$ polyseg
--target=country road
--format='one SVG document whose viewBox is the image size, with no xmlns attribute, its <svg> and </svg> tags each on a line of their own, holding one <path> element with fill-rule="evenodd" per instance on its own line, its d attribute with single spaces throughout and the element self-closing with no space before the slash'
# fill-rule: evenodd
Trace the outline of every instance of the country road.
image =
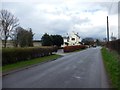
<svg viewBox="0 0 120 90">
<path fill-rule="evenodd" d="M 13 73 L 3 77 L 3 88 L 109 88 L 109 86 L 106 74 L 104 67 L 100 50 L 101 48 L 99 47 L 95 47 L 97 48 L 89 48 L 85 50 L 79 52 L 75 52 L 64 56 L 54 61 L 49 62 L 27 69 L 17 72 Z"/>
</svg>

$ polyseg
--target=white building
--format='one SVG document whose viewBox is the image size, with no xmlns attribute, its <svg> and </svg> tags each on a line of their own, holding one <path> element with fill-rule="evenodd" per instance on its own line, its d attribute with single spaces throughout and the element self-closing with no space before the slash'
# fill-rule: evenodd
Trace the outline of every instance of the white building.
<svg viewBox="0 0 120 90">
<path fill-rule="evenodd" d="M 63 47 L 69 45 L 67 46 L 76 45 L 80 45 L 81 39 L 79 35 L 78 34 L 78 33 L 73 32 L 68 35 L 69 36 L 63 37 L 64 41 Z"/>
</svg>

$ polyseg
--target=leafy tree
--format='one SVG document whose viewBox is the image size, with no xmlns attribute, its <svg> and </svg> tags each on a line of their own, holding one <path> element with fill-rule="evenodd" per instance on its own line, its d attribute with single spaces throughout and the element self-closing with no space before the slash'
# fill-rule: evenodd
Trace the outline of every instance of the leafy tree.
<svg viewBox="0 0 120 90">
<path fill-rule="evenodd" d="M 18 43 L 20 47 L 24 47 L 27 46 L 26 39 L 26 33 L 27 31 L 22 28 L 20 28 L 17 34 L 18 39 Z"/>
<path fill-rule="evenodd" d="M 2 38 L 4 42 L 4 46 L 6 49 L 6 46 L 7 40 L 14 28 L 18 26 L 19 25 L 18 22 L 19 20 L 15 17 L 13 17 L 15 16 L 6 10 L 0 10 L 0 27 L 1 37 L 2 35 L 1 40 Z"/>
<path fill-rule="evenodd" d="M 33 40 L 32 42 L 33 38 L 33 35 L 31 27 L 29 31 L 22 28 L 23 27 L 19 27 L 17 28 L 16 29 L 16 33 L 14 35 L 14 46 L 15 44 L 17 48 L 18 44 L 20 47 L 26 47 L 33 46 Z"/>
<path fill-rule="evenodd" d="M 58 35 L 48 35 L 46 32 L 42 37 L 41 41 L 42 39 L 42 45 L 45 46 L 51 46 L 51 45 L 60 47 L 63 43 L 63 39 L 62 36 Z"/>
<path fill-rule="evenodd" d="M 43 46 L 49 46 L 53 45 L 52 41 L 53 41 L 51 36 L 48 36 L 50 35 L 46 33 L 42 36 L 41 41 Z"/>
<path fill-rule="evenodd" d="M 33 37 L 34 33 L 33 35 L 32 30 L 30 27 L 29 30 L 27 33 L 27 38 L 26 43 L 27 41 L 27 46 L 33 46 Z"/>
<path fill-rule="evenodd" d="M 53 45 L 55 45 L 59 47 L 63 44 L 63 40 L 62 36 L 58 35 L 51 35 L 53 42 L 52 40 Z"/>
</svg>

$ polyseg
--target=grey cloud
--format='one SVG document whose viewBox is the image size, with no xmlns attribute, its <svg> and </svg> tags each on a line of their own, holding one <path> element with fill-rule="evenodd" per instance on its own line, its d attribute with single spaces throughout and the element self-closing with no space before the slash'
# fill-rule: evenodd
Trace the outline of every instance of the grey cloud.
<svg viewBox="0 0 120 90">
<path fill-rule="evenodd" d="M 3 8 L 8 9 L 8 10 L 11 9 L 15 10 L 15 16 L 17 16 L 20 20 L 20 25 L 25 28 L 29 28 L 28 27 L 32 28 L 32 29 L 35 34 L 34 38 L 40 39 L 41 35 L 46 32 L 52 34 L 61 34 L 61 35 L 66 33 L 70 31 L 71 31 L 71 27 L 72 27 L 76 24 L 80 25 L 86 23 L 84 24 L 89 23 L 91 22 L 89 18 L 85 17 L 87 18 L 82 19 L 80 16 L 82 12 L 85 12 L 94 13 L 101 10 L 104 11 L 108 11 L 111 4 L 112 3 L 107 3 L 103 2 L 99 3 L 75 3 L 75 5 L 71 6 L 70 5 L 65 3 L 60 0 L 61 1 L 54 0 L 47 2 L 44 0 L 45 1 L 41 1 L 41 3 L 32 3 L 34 4 L 28 3 L 22 3 L 24 2 L 19 3 L 15 2 L 7 3 L 3 3 Z M 86 33 L 79 30 L 79 29 L 77 30 L 81 36 L 82 37 L 88 36 L 97 37 L 105 37 L 106 27 L 102 26 L 100 27 L 96 27 L 90 28 L 88 32 Z M 51 12 L 48 12 L 41 8 L 37 10 L 36 10 L 35 6 L 43 4 L 49 4 L 54 6 L 55 11 Z M 52 20 L 46 16 L 52 15 L 56 15 L 60 16 L 58 15 L 63 14 L 71 18 L 69 19 L 71 20 L 66 20 L 61 18 L 61 19 Z M 112 14 L 116 14 L 115 8 L 114 9 L 115 12 L 112 13 L 112 10 L 111 13 Z M 114 6 L 118 4 L 113 5 Z M 93 31 L 95 32 L 90 32 Z M 55 2 L 52 2 L 53 1 Z"/>
<path fill-rule="evenodd" d="M 118 14 L 118 2 L 102 2 L 100 3 L 95 3 L 98 4 L 102 9 L 103 10 L 107 10 L 109 15 Z"/>
<path fill-rule="evenodd" d="M 71 23 L 72 22 L 75 24 L 79 24 L 80 25 L 84 23 L 89 23 L 90 21 L 87 17 L 84 19 L 79 18 L 81 17 L 77 18 L 79 17 L 72 17 Z"/>
<path fill-rule="evenodd" d="M 83 38 L 88 37 L 98 38 L 102 39 L 106 37 L 106 27 L 100 26 L 101 27 L 97 27 L 89 28 L 89 29 L 86 34 L 86 32 L 83 32 L 79 31 L 79 35 Z"/>
</svg>

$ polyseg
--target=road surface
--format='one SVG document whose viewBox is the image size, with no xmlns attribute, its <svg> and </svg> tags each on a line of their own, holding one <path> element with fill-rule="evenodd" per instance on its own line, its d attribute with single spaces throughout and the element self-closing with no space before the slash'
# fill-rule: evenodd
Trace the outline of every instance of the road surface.
<svg viewBox="0 0 120 90">
<path fill-rule="evenodd" d="M 80 52 L 71 53 L 71 54 L 65 56 L 54 61 L 48 62 L 28 69 L 13 73 L 3 77 L 3 88 L 109 88 L 108 80 L 107 79 L 106 74 L 103 63 L 100 50 L 100 47 L 96 47 L 98 48 L 91 48 L 84 50 Z"/>
</svg>

